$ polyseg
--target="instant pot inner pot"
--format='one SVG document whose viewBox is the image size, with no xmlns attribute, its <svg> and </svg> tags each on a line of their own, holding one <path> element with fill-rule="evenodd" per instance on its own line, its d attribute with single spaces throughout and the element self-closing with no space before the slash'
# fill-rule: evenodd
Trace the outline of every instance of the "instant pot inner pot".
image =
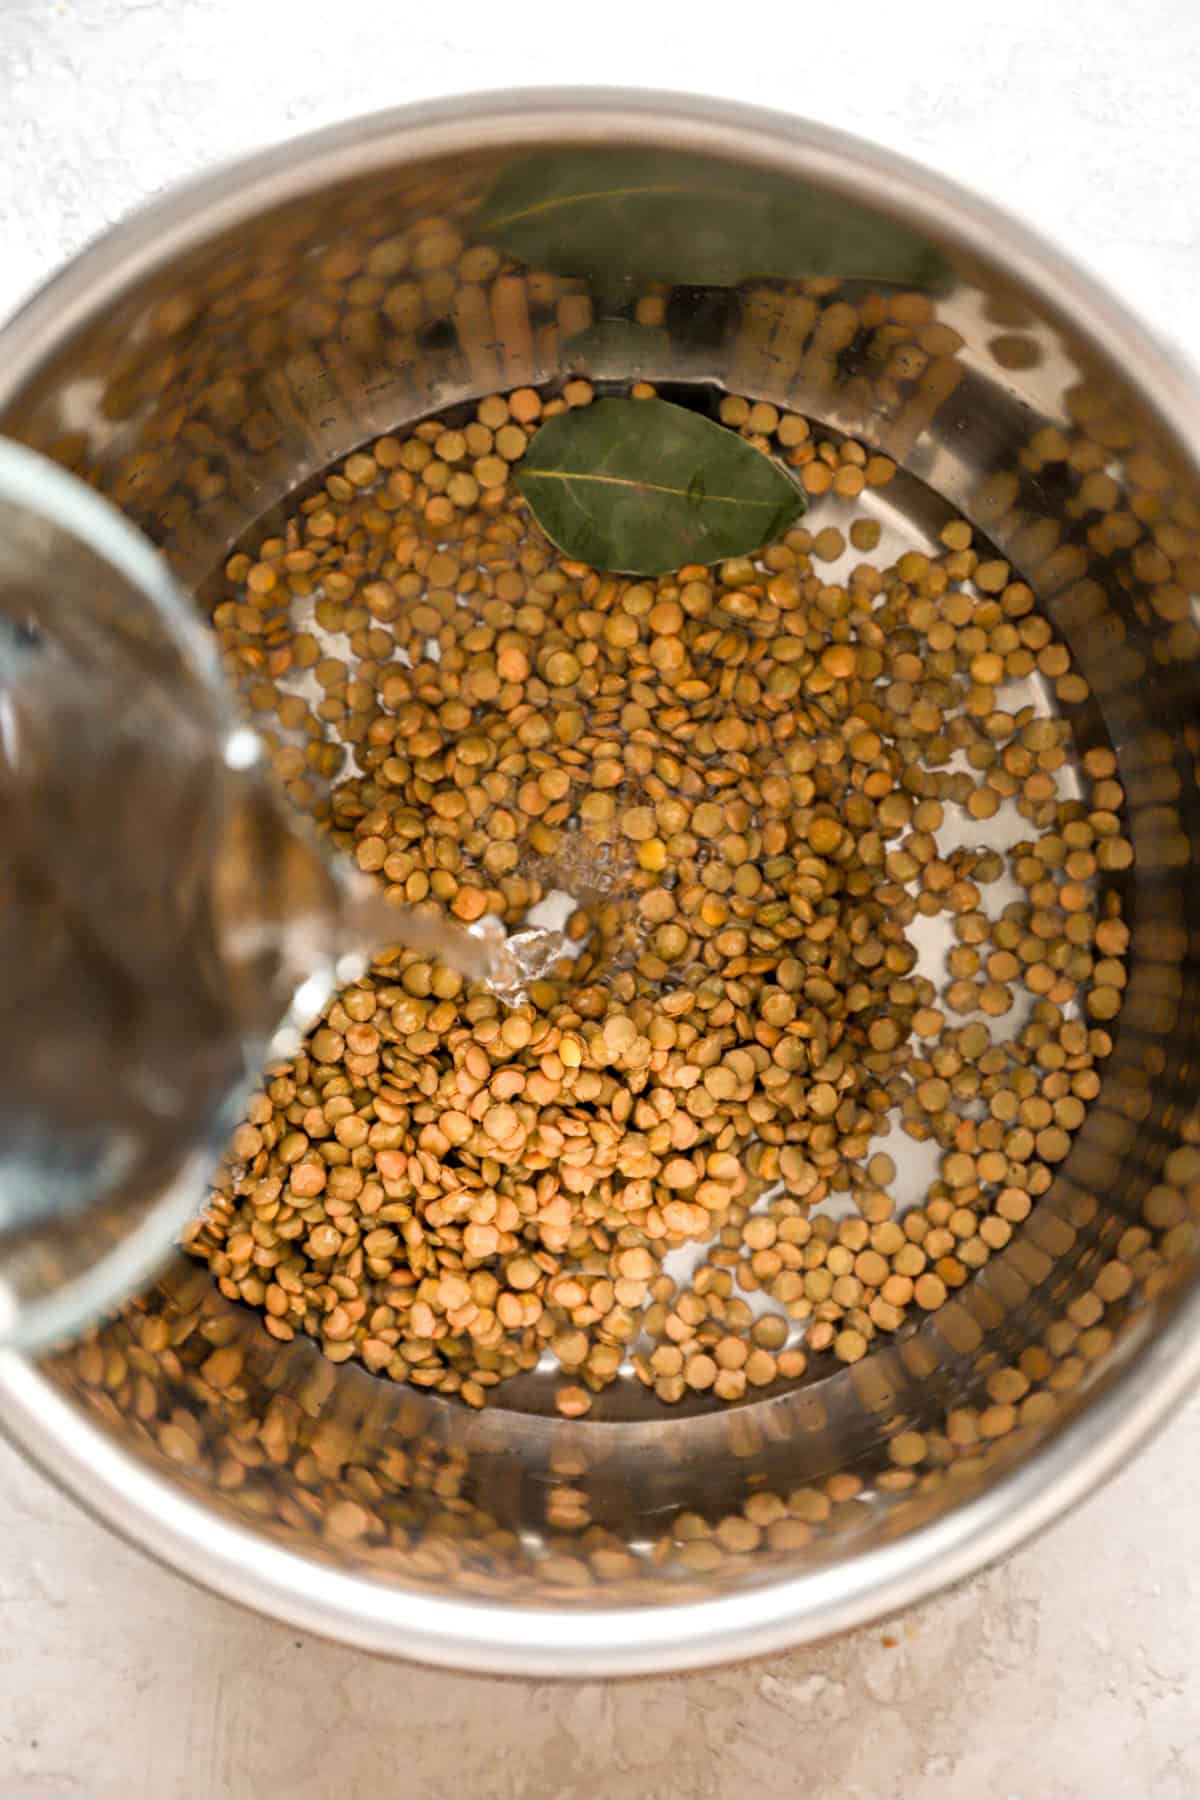
<svg viewBox="0 0 1200 1800">
<path fill-rule="evenodd" d="M 803 147 L 771 166 L 664 146 L 647 125 L 645 143 L 517 142 L 420 160 L 376 135 L 357 175 L 331 182 L 316 150 L 307 191 L 258 203 L 253 184 L 182 215 L 181 248 L 115 278 L 38 362 L 7 378 L 0 428 L 56 458 L 120 504 L 201 598 L 212 594 L 229 550 L 307 483 L 364 443 L 495 391 L 648 380 L 668 395 L 728 393 L 766 401 L 899 464 L 876 514 L 896 545 L 933 545 L 946 518 L 961 515 L 1027 583 L 1091 689 L 1074 722 L 1078 743 L 1114 749 L 1135 865 L 1117 879 L 1132 936 L 1126 993 L 1099 1095 L 1028 1219 L 942 1309 L 847 1368 L 814 1357 L 804 1377 L 729 1408 L 698 1394 L 672 1410 L 630 1378 L 610 1388 L 587 1420 L 555 1417 L 551 1388 L 537 1375 L 493 1391 L 484 1412 L 326 1360 L 305 1337 L 283 1345 L 185 1258 L 112 1322 L 41 1369 L 122 1450 L 264 1538 L 394 1587 L 552 1607 L 660 1604 L 780 1580 L 900 1537 L 953 1508 L 1045 1445 L 1159 1329 L 1192 1275 L 1200 1180 L 1194 1065 L 1199 1004 L 1190 894 L 1197 828 L 1194 592 L 1200 572 L 1200 503 L 1195 470 L 1130 377 L 1005 271 L 798 170 Z M 819 500 L 805 524 L 838 523 L 835 501 Z"/>
</svg>

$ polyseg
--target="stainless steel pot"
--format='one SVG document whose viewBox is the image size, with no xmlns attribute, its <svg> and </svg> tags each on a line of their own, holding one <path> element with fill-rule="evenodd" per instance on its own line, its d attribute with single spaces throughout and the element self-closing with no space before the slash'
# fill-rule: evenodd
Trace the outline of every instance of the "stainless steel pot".
<svg viewBox="0 0 1200 1800">
<path fill-rule="evenodd" d="M 716 383 L 803 411 L 897 459 L 917 496 L 931 491 L 974 522 L 1034 587 L 1095 696 L 1081 729 L 1105 733 L 1118 753 L 1137 862 L 1125 896 L 1135 930 L 1128 992 L 1102 1090 L 1056 1178 L 1010 1245 L 918 1331 L 863 1360 L 740 1407 L 555 1419 L 532 1390 L 483 1414 L 323 1361 L 308 1342 L 281 1346 L 186 1265 L 87 1341 L 41 1363 L 0 1359 L 0 1411 L 15 1442 L 112 1526 L 194 1579 L 276 1616 L 364 1647 L 453 1666 L 538 1675 L 598 1675 L 701 1665 L 822 1636 L 902 1607 L 1009 1550 L 1112 1472 L 1184 1395 L 1200 1367 L 1197 922 L 1191 888 L 1197 848 L 1196 591 L 1200 584 L 1200 401 L 1191 379 L 1120 307 L 1025 230 L 931 174 L 854 140 L 770 114 L 672 96 L 584 91 L 471 98 L 358 121 L 266 154 L 173 193 L 90 248 L 31 303 L 0 339 L 0 428 L 57 457 L 117 500 L 199 591 L 238 536 L 308 477 L 370 436 L 494 388 L 554 380 L 568 370 Z M 523 240 L 510 227 L 533 180 L 551 211 L 563 162 L 597 171 L 604 216 Z M 998 1370 L 1019 1371 L 1014 1415 L 986 1413 Z M 1119 1244 L 1134 1286 L 1101 1279 Z M 670 189 L 679 204 L 647 212 L 641 187 Z M 213 1348 L 236 1348 L 216 1383 Z"/>
</svg>

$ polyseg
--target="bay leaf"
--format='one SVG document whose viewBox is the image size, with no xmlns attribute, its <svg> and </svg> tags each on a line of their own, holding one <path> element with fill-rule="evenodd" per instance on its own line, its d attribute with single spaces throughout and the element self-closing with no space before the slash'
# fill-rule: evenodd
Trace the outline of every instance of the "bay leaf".
<svg viewBox="0 0 1200 1800">
<path fill-rule="evenodd" d="M 805 494 L 776 463 L 730 430 L 697 413 L 658 399 L 605 398 L 551 417 L 534 435 L 514 477 L 543 531 L 563 553 L 603 571 L 655 576 L 691 562 L 709 564 L 757 550 L 772 541 L 805 510 Z"/>
<path fill-rule="evenodd" d="M 478 240 L 500 247 L 529 266 L 595 279 L 607 293 L 623 282 L 663 280 L 679 285 L 730 287 L 755 278 L 796 280 L 814 277 L 867 280 L 923 288 L 943 286 L 950 272 L 939 250 L 922 234 L 857 202 L 774 172 L 737 163 L 667 150 L 591 147 L 533 154 L 505 170 L 487 195 L 473 225 Z"/>
</svg>

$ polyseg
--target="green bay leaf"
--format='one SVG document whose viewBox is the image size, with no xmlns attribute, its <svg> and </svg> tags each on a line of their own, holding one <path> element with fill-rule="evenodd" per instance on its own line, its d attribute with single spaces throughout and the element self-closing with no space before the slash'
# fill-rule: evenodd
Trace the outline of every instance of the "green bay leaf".
<svg viewBox="0 0 1200 1800">
<path fill-rule="evenodd" d="M 772 541 L 804 512 L 805 494 L 772 460 L 728 429 L 692 411 L 658 399 L 605 398 L 551 417 L 535 434 L 514 478 L 545 534 L 565 554 L 603 571 L 656 576 L 689 563 L 710 564 L 757 550 Z"/>
<path fill-rule="evenodd" d="M 880 211 L 773 171 L 679 152 L 616 146 L 537 153 L 505 169 L 485 199 L 473 225 L 477 240 L 497 245 L 528 265 L 593 279 L 608 291 L 628 282 L 662 279 L 677 285 L 731 287 L 752 279 L 860 279 L 927 288 L 943 285 L 950 271 L 930 239 Z"/>
</svg>

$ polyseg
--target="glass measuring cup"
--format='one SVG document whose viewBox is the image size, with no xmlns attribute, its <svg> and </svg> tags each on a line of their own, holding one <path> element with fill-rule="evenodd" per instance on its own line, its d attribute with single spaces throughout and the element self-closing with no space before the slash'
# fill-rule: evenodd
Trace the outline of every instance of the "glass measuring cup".
<svg viewBox="0 0 1200 1800">
<path fill-rule="evenodd" d="M 0 1005 L 0 1344 L 35 1347 L 76 1328 L 149 1276 L 196 1205 L 249 1073 L 266 1057 L 293 1047 L 339 978 L 348 885 L 283 815 L 261 766 L 259 738 L 236 719 L 212 644 L 159 556 L 116 511 L 74 478 L 25 448 L 0 440 Z"/>
</svg>

